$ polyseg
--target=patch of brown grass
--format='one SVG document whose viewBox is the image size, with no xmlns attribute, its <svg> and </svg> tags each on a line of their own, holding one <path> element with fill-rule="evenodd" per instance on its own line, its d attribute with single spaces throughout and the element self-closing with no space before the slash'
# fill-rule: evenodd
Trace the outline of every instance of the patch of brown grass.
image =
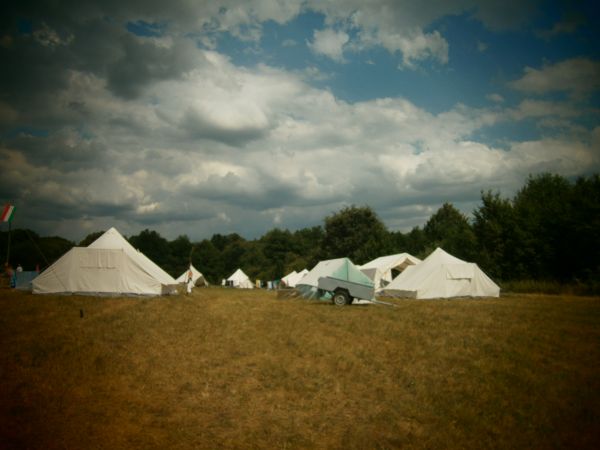
<svg viewBox="0 0 600 450">
<path fill-rule="evenodd" d="M 322 302 L 279 298 L 272 292 L 212 288 L 195 290 L 193 295 L 147 299 L 38 296 L 0 292 L 0 448 L 201 448 L 449 448 L 598 448 L 600 441 L 600 299 L 590 298 L 534 296 L 481 300 L 426 301 L 394 301 L 398 307 L 368 306 L 334 307 Z"/>
</svg>

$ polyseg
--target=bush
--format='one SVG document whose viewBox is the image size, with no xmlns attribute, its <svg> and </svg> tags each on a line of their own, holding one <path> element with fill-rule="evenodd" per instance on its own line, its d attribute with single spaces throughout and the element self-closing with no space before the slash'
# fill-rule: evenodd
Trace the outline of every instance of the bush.
<svg viewBox="0 0 600 450">
<path fill-rule="evenodd" d="M 577 282 L 563 283 L 552 280 L 530 280 L 519 280 L 507 281 L 499 283 L 503 293 L 528 293 L 558 295 L 600 295 L 600 282 L 595 280 L 587 282 Z"/>
</svg>

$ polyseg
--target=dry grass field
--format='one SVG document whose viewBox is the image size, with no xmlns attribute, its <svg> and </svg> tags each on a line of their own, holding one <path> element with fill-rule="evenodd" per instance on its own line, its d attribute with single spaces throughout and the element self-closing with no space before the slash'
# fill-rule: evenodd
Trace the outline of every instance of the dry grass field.
<svg viewBox="0 0 600 450">
<path fill-rule="evenodd" d="M 43 449 L 297 449 L 312 448 L 357 449 L 417 448 L 600 448 L 600 298 L 513 296 L 489 300 L 395 301 L 396 308 L 370 305 L 339 308 L 323 303 L 298 299 L 278 299 L 274 292 L 197 288 L 193 295 L 149 299 L 40 296 L 3 290 L 0 295 L 0 447 Z"/>
</svg>

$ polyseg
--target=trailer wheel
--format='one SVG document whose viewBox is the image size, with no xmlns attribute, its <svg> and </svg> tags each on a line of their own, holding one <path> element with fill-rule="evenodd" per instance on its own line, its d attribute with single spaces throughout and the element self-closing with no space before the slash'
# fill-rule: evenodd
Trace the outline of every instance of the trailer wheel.
<svg viewBox="0 0 600 450">
<path fill-rule="evenodd" d="M 338 291 L 334 293 L 332 300 L 334 305 L 339 306 L 343 306 L 349 304 L 350 304 L 350 299 L 348 293 L 344 291 Z"/>
</svg>

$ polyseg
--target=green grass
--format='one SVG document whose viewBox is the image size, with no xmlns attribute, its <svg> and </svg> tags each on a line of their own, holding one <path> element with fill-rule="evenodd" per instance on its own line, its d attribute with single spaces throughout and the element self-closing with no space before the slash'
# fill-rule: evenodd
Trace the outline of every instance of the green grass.
<svg viewBox="0 0 600 450">
<path fill-rule="evenodd" d="M 40 296 L 2 291 L 0 300 L 0 448 L 132 449 L 331 448 L 598 448 L 600 444 L 600 298 L 520 296 L 481 300 L 425 301 L 394 300 L 396 308 L 370 305 L 339 308 L 323 303 L 298 299 L 277 299 L 274 292 L 198 288 L 192 296 L 142 299 Z"/>
</svg>

